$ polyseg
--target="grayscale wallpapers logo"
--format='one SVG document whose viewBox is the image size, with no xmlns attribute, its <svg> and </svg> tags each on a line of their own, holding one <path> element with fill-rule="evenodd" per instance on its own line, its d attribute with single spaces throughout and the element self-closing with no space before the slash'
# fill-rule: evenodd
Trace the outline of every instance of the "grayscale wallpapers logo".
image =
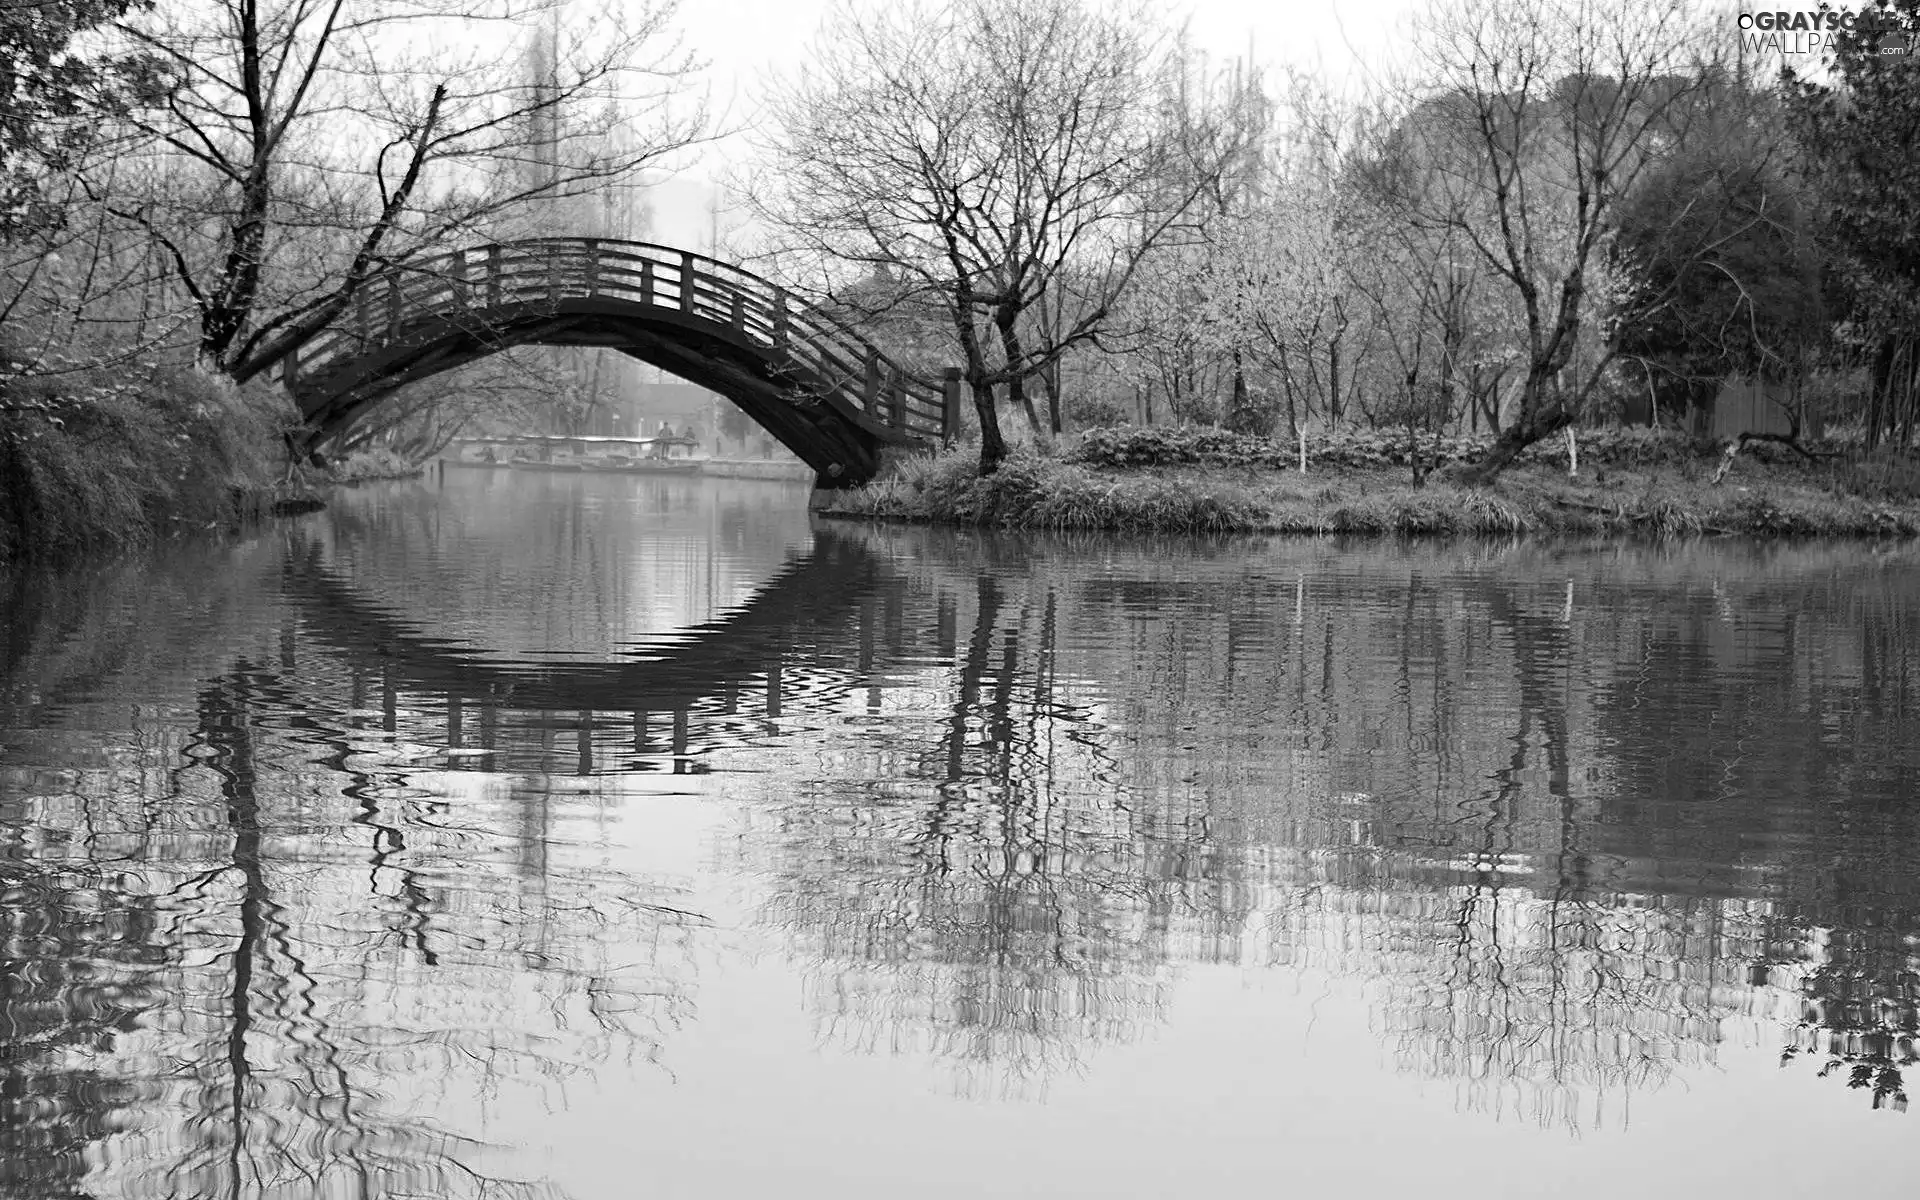
<svg viewBox="0 0 1920 1200">
<path fill-rule="evenodd" d="M 1838 39 L 1846 35 L 1864 35 L 1882 56 L 1920 60 L 1920 34 L 1899 14 L 1877 9 L 1851 12 L 1828 9 L 1820 11 L 1790 11 L 1740 12 L 1735 19 L 1744 47 L 1753 54 L 1816 55 L 1833 50 Z"/>
</svg>

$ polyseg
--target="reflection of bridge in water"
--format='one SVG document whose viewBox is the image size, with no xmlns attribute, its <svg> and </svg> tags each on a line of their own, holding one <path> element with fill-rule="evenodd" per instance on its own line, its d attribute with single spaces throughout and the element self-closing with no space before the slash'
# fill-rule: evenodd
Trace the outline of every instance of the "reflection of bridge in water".
<svg viewBox="0 0 1920 1200">
<path fill-rule="evenodd" d="M 387 730 L 399 730 L 405 712 L 413 740 L 439 742 L 454 763 L 479 757 L 479 766 L 579 774 L 652 769 L 662 753 L 672 755 L 675 770 L 686 770 L 698 736 L 695 717 L 774 722 L 821 694 L 842 695 L 909 651 L 899 640 L 900 621 L 886 620 L 884 595 L 900 585 L 861 543 L 818 532 L 812 554 L 790 564 L 730 615 L 694 628 L 679 642 L 611 662 L 509 664 L 490 660 L 474 648 L 431 636 L 392 609 L 374 602 L 321 562 L 317 546 L 289 558 L 285 586 L 299 601 L 305 632 L 341 655 L 351 674 L 355 711 L 379 710 Z M 421 723 L 421 699 L 437 702 L 439 716 Z M 565 751 L 555 736 L 571 733 L 573 745 Z"/>
<path fill-rule="evenodd" d="M 1516 1099 L 1534 1118 L 1582 1125 L 1618 1097 L 1714 1061 L 1724 1044 L 1767 1037 L 1805 1007 L 1793 1045 L 1869 1068 L 1911 1043 L 1911 876 L 1885 847 L 1913 845 L 1912 817 L 1855 812 L 1884 832 L 1846 850 L 1847 902 L 1830 900 L 1825 881 L 1843 867 L 1794 857 L 1816 840 L 1820 815 L 1774 808 L 1773 778 L 1824 795 L 1834 764 L 1791 745 L 1791 707 L 1742 707 L 1749 682 L 1861 713 L 1910 714 L 1909 684 L 1877 675 L 1871 661 L 1782 676 L 1784 622 L 1755 620 L 1805 598 L 1755 583 L 1723 682 L 1751 761 L 1724 768 L 1701 751 L 1722 735 L 1687 720 L 1686 692 L 1639 678 L 1642 638 L 1683 662 L 1707 662 L 1717 628 L 1704 584 L 1583 572 L 1578 609 L 1526 562 L 1459 568 L 1414 554 L 1347 576 L 1334 552 L 1311 548 L 1250 573 L 1242 560 L 1103 547 L 1097 570 L 1068 549 L 937 530 L 828 532 L 738 611 L 651 658 L 573 666 L 502 666 L 428 636 L 311 562 L 291 574 L 308 628 L 354 670 L 355 708 L 422 723 L 422 742 L 494 749 L 483 765 L 557 772 L 697 768 L 702 729 L 736 745 L 760 726 L 807 734 L 805 768 L 734 780 L 749 822 L 731 843 L 742 870 L 768 883 L 756 915 L 791 939 L 822 1027 L 864 1048 L 919 1046 L 973 1069 L 1042 1078 L 1160 1018 L 1176 974 L 1193 964 L 1297 968 L 1351 981 L 1399 1067 L 1459 1084 L 1463 1104 L 1494 1109 Z M 1852 619 L 1829 598 L 1806 607 L 1809 626 Z M 856 712 L 859 688 L 914 687 Z M 1910 744 L 1903 715 L 1884 717 L 1887 745 Z M 419 695 L 438 695 L 447 711 L 407 715 Z M 1640 813 L 1648 797 L 1677 797 L 1672 812 Z M 1666 779 L 1698 761 L 1715 775 Z"/>
</svg>

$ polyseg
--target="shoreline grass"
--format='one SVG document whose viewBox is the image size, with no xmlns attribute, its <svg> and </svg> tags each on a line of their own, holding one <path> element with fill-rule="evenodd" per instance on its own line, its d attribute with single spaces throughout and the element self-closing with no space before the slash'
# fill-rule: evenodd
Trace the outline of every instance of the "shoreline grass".
<svg viewBox="0 0 1920 1200">
<path fill-rule="evenodd" d="M 1715 464 L 1684 460 L 1585 465 L 1576 477 L 1553 463 L 1522 463 L 1488 487 L 1467 487 L 1436 474 L 1417 487 L 1404 467 L 1310 467 L 1306 473 L 1264 464 L 1113 466 L 1089 464 L 1018 449 L 993 477 L 975 478 L 976 452 L 960 447 L 939 455 L 898 460 L 879 480 L 831 496 L 818 512 L 836 518 L 1019 529 L 1422 537 L 1509 537 L 1532 534 L 1663 538 L 1691 536 L 1909 538 L 1920 534 L 1920 500 L 1899 487 L 1862 486 L 1856 463 L 1806 464 L 1756 456 L 1737 459 L 1719 483 L 1711 479 Z"/>
<path fill-rule="evenodd" d="M 135 549 L 172 536 L 238 528 L 254 521 L 318 506 L 308 482 L 285 475 L 282 434 L 296 421 L 289 406 L 266 388 L 241 388 L 190 367 L 150 365 L 115 375 L 104 370 L 43 377 L 0 377 L 0 563 L 56 560 Z"/>
</svg>

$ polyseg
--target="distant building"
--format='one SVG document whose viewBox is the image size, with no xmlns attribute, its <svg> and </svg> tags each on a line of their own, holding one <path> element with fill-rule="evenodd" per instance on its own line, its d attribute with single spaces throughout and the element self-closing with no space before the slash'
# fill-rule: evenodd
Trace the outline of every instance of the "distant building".
<svg viewBox="0 0 1920 1200">
<path fill-rule="evenodd" d="M 695 437 L 703 452 L 718 457 L 790 459 L 791 454 L 756 424 L 741 417 L 730 402 L 709 389 L 679 380 L 641 381 L 626 395 L 608 405 L 616 427 L 595 431 L 622 436 L 644 436 L 657 432 L 664 422 L 677 435 Z"/>
<path fill-rule="evenodd" d="M 1791 383 L 1730 375 L 1716 382 L 1708 380 L 1692 386 L 1676 386 L 1662 402 L 1657 414 L 1660 425 L 1677 428 L 1697 438 L 1728 439 L 1747 433 L 1788 434 L 1792 429 L 1791 411 L 1795 398 Z M 1635 393 L 1624 396 L 1620 418 L 1628 425 L 1652 424 L 1656 415 L 1649 394 Z M 1805 433 L 1819 437 L 1820 431 L 1816 413 Z"/>
<path fill-rule="evenodd" d="M 715 422 L 717 406 L 725 401 L 716 393 L 694 384 L 678 381 L 666 382 L 642 382 L 624 402 L 627 420 L 638 419 L 648 424 L 648 431 L 659 426 L 663 421 L 680 430 L 691 425 L 710 432 Z"/>
</svg>

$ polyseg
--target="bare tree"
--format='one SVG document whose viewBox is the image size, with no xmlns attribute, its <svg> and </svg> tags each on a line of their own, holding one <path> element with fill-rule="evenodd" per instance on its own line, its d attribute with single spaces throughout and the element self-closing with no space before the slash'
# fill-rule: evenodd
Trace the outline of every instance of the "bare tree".
<svg viewBox="0 0 1920 1200">
<path fill-rule="evenodd" d="M 996 387 L 1018 409 L 1031 412 L 1026 386 L 1072 348 L 1098 340 L 1143 255 L 1189 231 L 1197 202 L 1238 149 L 1229 135 L 1185 136 L 1159 113 L 1154 82 L 1168 71 L 1168 41 L 1139 5 L 1097 10 L 1080 0 L 964 0 L 942 5 L 918 1 L 876 13 L 841 10 L 804 73 L 772 97 L 774 188 L 752 190 L 760 215 L 779 231 L 780 249 L 833 293 L 836 285 L 884 267 L 905 285 L 890 291 L 893 304 L 933 306 L 951 323 L 981 429 L 981 472 L 993 472 L 1007 453 L 997 416 Z M 1070 278 L 1083 293 L 1067 320 L 1043 323 L 1027 316 Z"/>
<path fill-rule="evenodd" d="M 1399 131 L 1423 169 L 1407 173 L 1397 198 L 1410 221 L 1429 230 L 1454 232 L 1513 298 L 1525 330 L 1516 407 L 1490 452 L 1466 472 L 1468 480 L 1490 481 L 1528 446 L 1575 423 L 1585 413 L 1612 355 L 1591 327 L 1605 308 L 1606 245 L 1617 204 L 1643 174 L 1678 144 L 1703 75 L 1692 55 L 1690 12 L 1685 6 L 1656 0 L 1462 0 L 1434 16 L 1419 42 L 1434 77 L 1426 98 L 1408 114 Z"/>
<path fill-rule="evenodd" d="M 119 24 L 124 37 L 170 64 L 174 83 L 164 108 L 130 118 L 147 139 L 145 156 L 114 181 L 90 180 L 99 201 L 157 244 L 197 323 L 199 356 L 209 367 L 243 380 L 262 373 L 347 308 L 373 273 L 465 238 L 499 234 L 532 205 L 617 185 L 705 136 L 703 102 L 683 95 L 694 65 L 666 36 L 674 0 L 610 6 L 587 22 L 565 20 L 569 0 L 386 0 L 350 5 L 343 0 L 222 0 L 208 5 L 166 5 L 131 15 Z M 527 40 L 546 36 L 546 70 L 526 71 L 514 52 Z M 606 136 L 627 112 L 653 113 L 644 129 L 627 120 L 623 137 Z"/>
</svg>

